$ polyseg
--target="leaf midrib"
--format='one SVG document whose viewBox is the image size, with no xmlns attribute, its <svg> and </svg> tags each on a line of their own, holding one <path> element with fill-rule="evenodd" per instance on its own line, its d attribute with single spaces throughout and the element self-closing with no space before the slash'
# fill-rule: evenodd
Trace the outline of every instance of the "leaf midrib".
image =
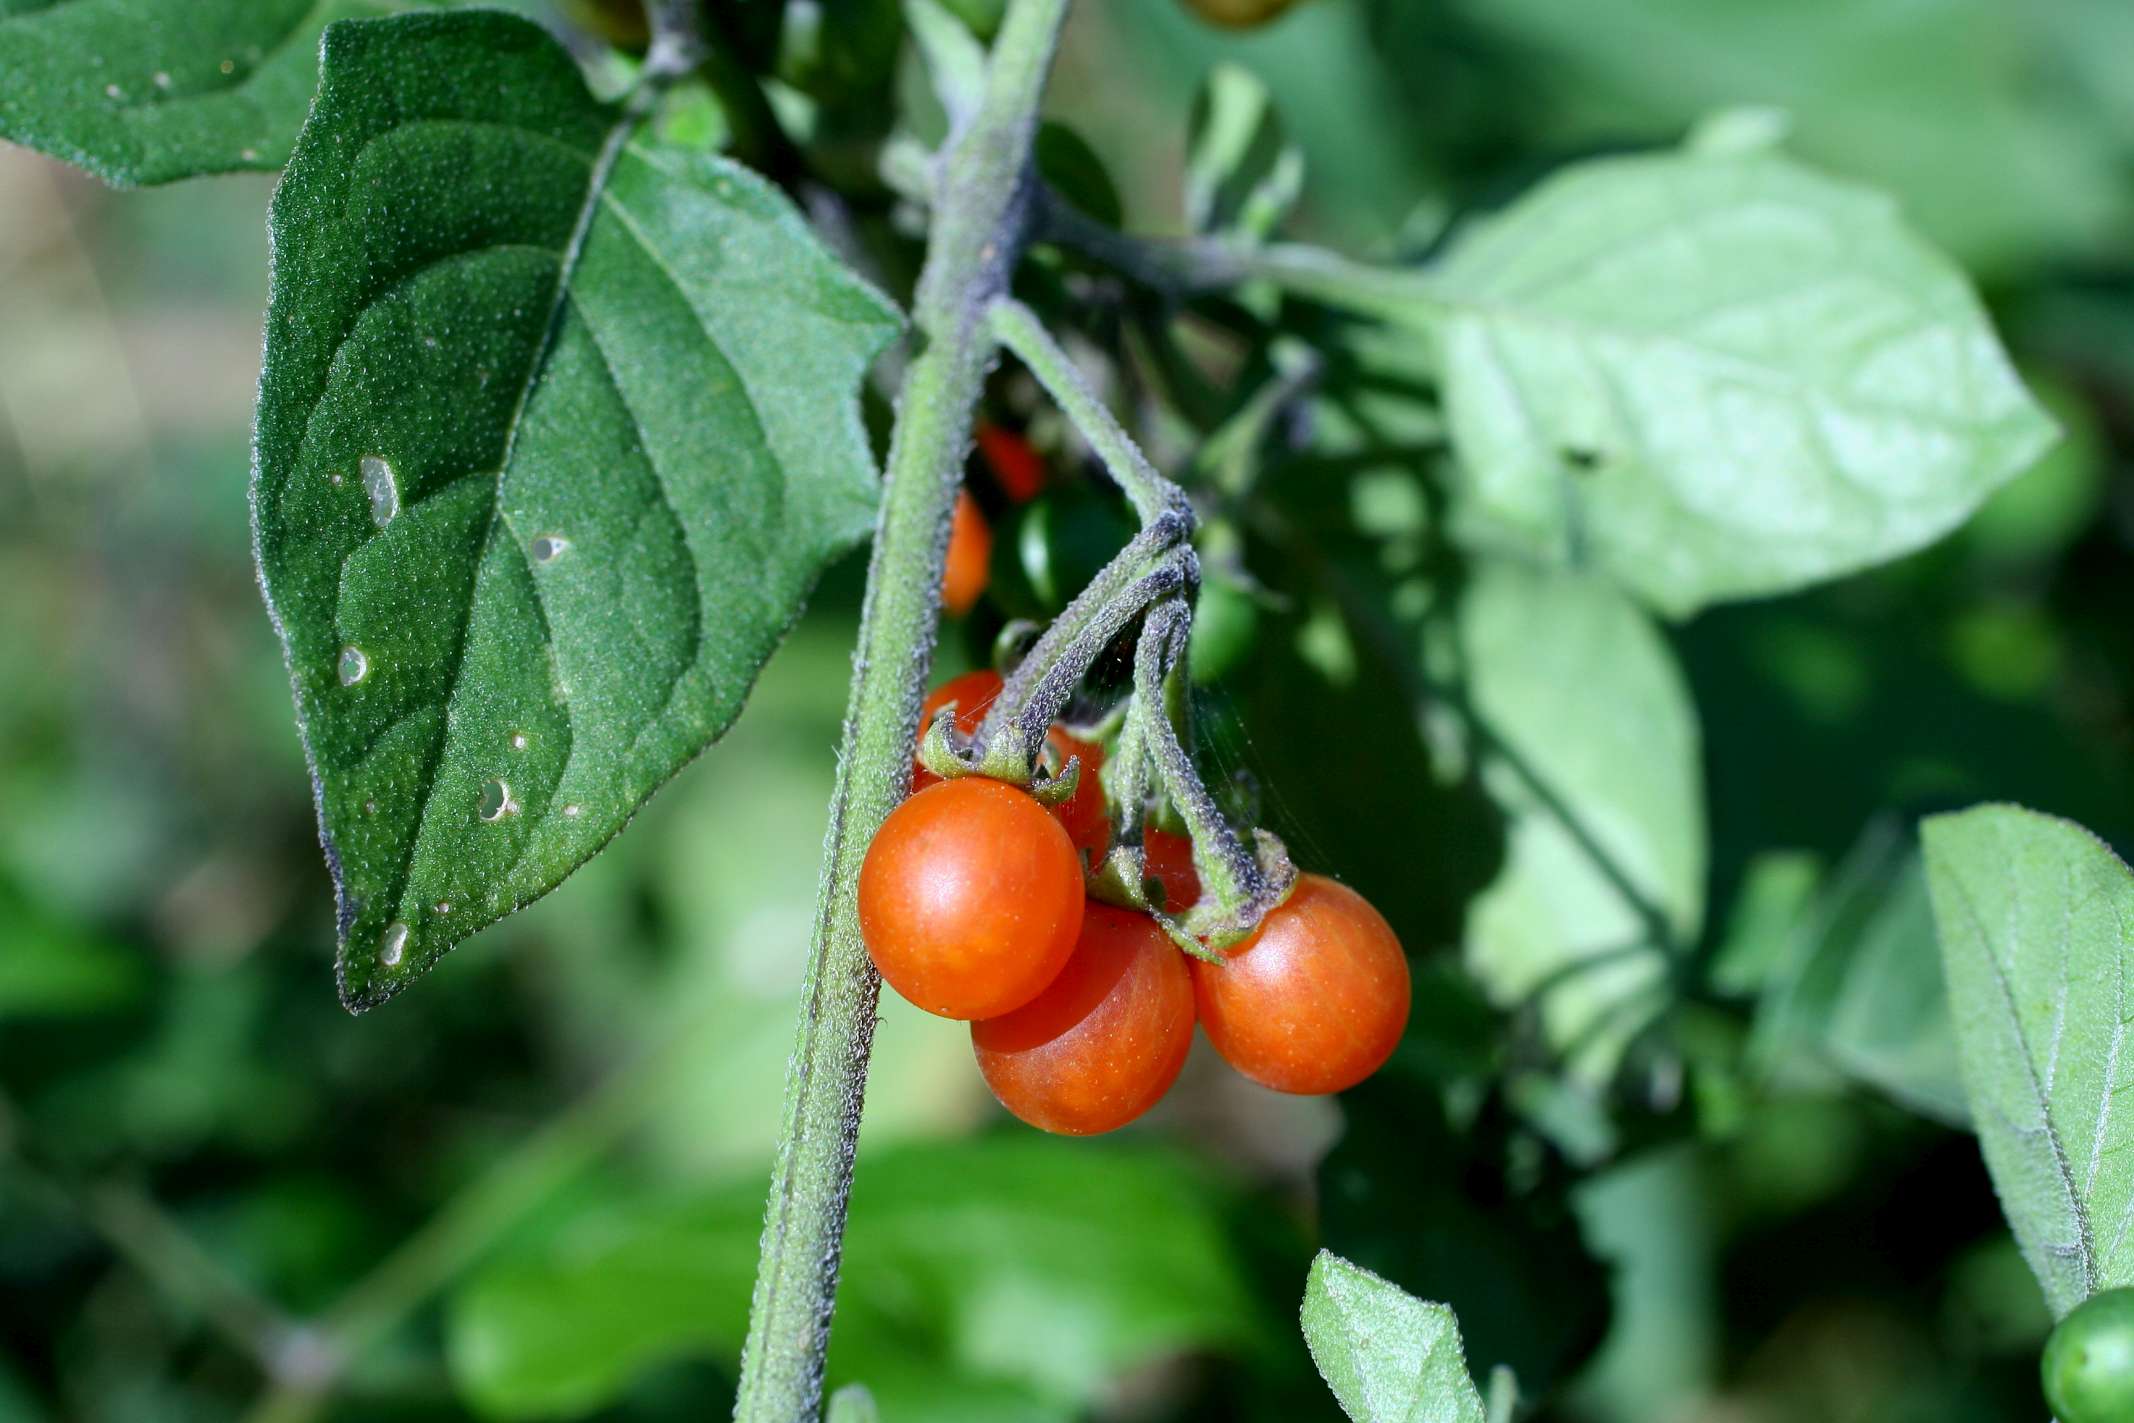
<svg viewBox="0 0 2134 1423">
<path fill-rule="evenodd" d="M 2077 1229 L 2077 1260 L 2083 1272 L 2083 1290 L 2087 1294 L 2097 1274 L 2093 1228 L 2085 1198 L 2075 1185 L 2071 1162 L 2052 1115 L 2052 1099 L 2039 1076 L 2015 1001 L 2013 988 L 1989 930 L 1964 877 L 1951 874 L 1949 883 L 1972 925 L 2014 1037 L 2025 1075 L 2039 1110 L 2040 1128 L 2051 1150 L 2053 1165 L 2069 1203 Z M 2040 1248 L 2049 1248 L 2049 1243 L 2040 1241 Z"/>
<path fill-rule="evenodd" d="M 627 104 L 605 137 L 593 164 L 570 236 L 560 254 L 556 279 L 542 333 L 507 424 L 504 446 L 495 475 L 496 485 L 473 573 L 468 580 L 467 602 L 460 613 L 445 698 L 443 723 L 425 755 L 418 783 L 423 787 L 420 818 L 395 875 L 393 895 L 397 912 L 412 880 L 414 863 L 425 842 L 436 798 L 436 775 L 453 733 L 453 707 L 459 701 L 466 653 L 476 601 L 482 584 L 482 562 L 503 524 L 503 482 L 508 477 L 526 411 L 556 341 L 570 298 L 570 285 L 612 171 L 640 116 L 638 103 Z M 543 607 L 544 638 L 554 645 Z"/>
</svg>

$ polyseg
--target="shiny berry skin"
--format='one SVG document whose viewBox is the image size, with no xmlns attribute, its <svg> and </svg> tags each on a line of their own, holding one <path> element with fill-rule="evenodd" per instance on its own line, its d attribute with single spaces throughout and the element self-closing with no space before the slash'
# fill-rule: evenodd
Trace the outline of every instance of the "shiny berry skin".
<svg viewBox="0 0 2134 1423">
<path fill-rule="evenodd" d="M 942 607 L 952 616 L 961 616 L 969 612 L 986 590 L 992 553 L 993 538 L 991 528 L 976 501 L 967 491 L 959 491 L 953 514 L 942 588 Z"/>
<path fill-rule="evenodd" d="M 1212 1045 L 1239 1073 L 1274 1090 L 1299 1094 L 1330 1094 L 1357 1085 L 1386 1061 L 1400 1040 L 1410 1009 L 1410 974 L 1400 943 L 1382 916 L 1357 892 L 1322 875 L 1301 875 L 1290 897 L 1266 917 L 1254 935 L 1227 950 L 1225 963 L 1191 962 L 1198 1012 Z"/>
<path fill-rule="evenodd" d="M 1024 790 L 974 775 L 935 785 L 907 799 L 886 819 L 870 845 L 858 879 L 858 909 L 862 938 L 882 978 L 916 1006 L 940 1016 L 967 1020 L 998 1016 L 1028 1003 L 1055 978 L 1072 953 L 1084 916 L 1081 861 L 1061 824 Z"/>
<path fill-rule="evenodd" d="M 2121 1423 L 2134 1418 L 2134 1289 L 2120 1288 L 2095 1294 L 2066 1316 L 2053 1331 L 2043 1353 L 2041 1369 L 2046 1399 L 2060 1423 Z"/>
<path fill-rule="evenodd" d="M 972 1024 L 973 1047 L 981 1073 L 1000 1102 L 1018 1118 L 1051 1133 L 1086 1135 L 1110 1131 L 1129 1123 L 1153 1106 L 1177 1079 L 1191 1045 L 1195 996 L 1185 957 L 1147 915 L 1090 902 L 1072 957 L 1051 985 L 1019 1010 Z"/>
<path fill-rule="evenodd" d="M 1002 491 L 1015 503 L 1027 503 L 1041 492 L 1045 483 L 1045 471 L 1042 457 L 1021 433 L 982 420 L 977 426 L 976 439 L 978 450 Z"/>
<path fill-rule="evenodd" d="M 1201 886 L 1193 859 L 1191 839 L 1148 826 L 1144 832 L 1144 878 L 1155 880 L 1163 886 L 1164 896 L 1161 906 L 1166 913 L 1177 915 L 1195 904 L 1201 896 Z"/>
</svg>

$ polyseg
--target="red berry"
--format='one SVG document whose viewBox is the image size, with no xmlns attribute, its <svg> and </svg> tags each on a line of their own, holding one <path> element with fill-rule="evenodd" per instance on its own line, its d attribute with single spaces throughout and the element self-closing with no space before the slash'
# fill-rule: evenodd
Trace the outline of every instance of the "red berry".
<svg viewBox="0 0 2134 1423">
<path fill-rule="evenodd" d="M 1000 1103 L 1023 1121 L 1050 1132 L 1077 1135 L 1101 1133 L 1123 1126 L 1153 1106 L 1177 1079 L 1190 1047 L 1194 1018 L 1194 991 L 1184 956 L 1146 915 L 1090 902 L 1072 957 L 1051 985 L 1025 1006 L 1005 1015 L 971 1024 L 973 1047 L 981 1072 Z"/>
<path fill-rule="evenodd" d="M 1227 951 L 1222 965 L 1196 960 L 1191 964 L 1200 1019 L 1217 1051 L 1244 1076 L 1278 1091 L 1303 1094 L 1337 1093 L 1361 1082 L 1385 1062 L 1399 1042 L 1410 1010 L 1410 974 L 1399 940 L 1381 915 L 1357 892 L 1324 876 L 1307 874 L 1252 936 Z"/>
<path fill-rule="evenodd" d="M 1151 827 L 1144 831 L 1144 878 L 1157 880 L 1164 890 L 1163 908 L 1166 913 L 1177 914 L 1192 906 L 1201 896 L 1201 886 L 1193 858 L 1192 842 L 1188 838 Z"/>
<path fill-rule="evenodd" d="M 1026 503 L 1042 491 L 1045 483 L 1045 471 L 1042 458 L 1022 434 L 988 422 L 980 422 L 975 434 L 979 451 L 1003 492 L 1015 503 Z"/>
<path fill-rule="evenodd" d="M 967 614 L 985 591 L 989 575 L 992 544 L 991 529 L 976 501 L 967 491 L 959 491 L 953 514 L 942 588 L 942 606 L 952 617 Z"/>
<path fill-rule="evenodd" d="M 944 1017 L 981 1020 L 1026 1004 L 1051 982 L 1072 953 L 1083 916 L 1083 867 L 1060 823 L 1024 790 L 973 775 L 937 784 L 907 799 L 886 819 L 868 849 L 858 881 L 858 909 L 862 938 L 882 978 L 915 1005 Z"/>
</svg>

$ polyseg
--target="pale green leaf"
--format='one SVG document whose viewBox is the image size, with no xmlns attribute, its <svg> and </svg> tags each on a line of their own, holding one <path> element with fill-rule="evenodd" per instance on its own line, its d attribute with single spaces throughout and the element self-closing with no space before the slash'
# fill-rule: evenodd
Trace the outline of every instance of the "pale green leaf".
<svg viewBox="0 0 2134 1423">
<path fill-rule="evenodd" d="M 1672 154 L 1592 160 L 1564 170 L 1498 216 L 1461 233 L 1423 283 L 1462 479 L 1457 525 L 1469 540 L 1602 570 L 1666 612 L 1682 615 L 1715 601 L 1781 592 L 1894 558 L 1944 534 L 2045 449 L 2053 428 L 2019 383 L 1963 274 L 1911 233 L 1888 200 L 1768 154 Z"/>
<path fill-rule="evenodd" d="M 829 1398 L 825 1415 L 825 1423 L 880 1423 L 881 1415 L 873 1396 L 863 1384 L 853 1383 L 840 1388 Z"/>
<path fill-rule="evenodd" d="M 537 26 L 499 13 L 455 13 L 340 24 L 326 31 L 321 90 L 270 214 L 274 266 L 256 436 L 254 510 L 261 578 L 285 644 L 339 904 L 341 992 L 352 1008 L 382 1002 L 471 932 L 546 892 L 614 835 L 646 797 L 727 726 L 824 565 L 869 527 L 876 484 L 856 398 L 866 365 L 896 329 L 888 304 L 830 260 L 780 194 L 723 159 L 647 146 L 635 115 L 593 101 L 564 51 Z"/>
<path fill-rule="evenodd" d="M 0 136 L 77 165 L 109 183 L 126 186 L 154 184 L 197 175 L 279 168 L 290 151 L 316 85 L 320 32 L 331 20 L 384 13 L 389 0 L 0 0 Z"/>
<path fill-rule="evenodd" d="M 1468 909 L 1466 959 L 1496 1001 L 1510 1006 L 1537 996 L 1546 1033 L 1587 1076 L 1602 1077 L 1665 996 L 1673 955 L 1694 942 L 1702 920 L 1706 849 L 1699 728 L 1688 692 L 1667 643 L 1646 614 L 1601 578 L 1490 560 L 1479 564 L 1457 600 L 1455 642 L 1432 650 L 1432 672 L 1458 690 L 1486 788 L 1507 817 L 1504 868 Z"/>
<path fill-rule="evenodd" d="M 2134 873 L 2092 834 L 2070 822 L 2011 806 L 1991 805 L 1924 821 L 1925 859 L 1967 1093 L 1989 1171 L 2015 1236 L 2058 1317 L 2093 1293 L 2134 1283 L 2134 1098 L 2120 1095 L 2134 1080 L 2134 1053 L 2127 1050 L 2130 974 L 2134 974 Z"/>
<path fill-rule="evenodd" d="M 1485 1423 L 1484 1406 L 1468 1371 L 1456 1318 L 1449 1307 L 1416 1299 L 1392 1283 L 1322 1249 L 1311 1266 L 1301 1313 L 1302 1330 L 1314 1362 L 1349 1418 L 1358 1423 Z"/>
<path fill-rule="evenodd" d="M 2120 0 L 2055 0 L 2034 4 L 1989 0 L 1785 0 L 1781 3 L 1714 4 L 1705 0 L 1470 0 L 1463 8 L 1484 31 L 1518 44 L 1528 80 L 1557 101 L 1544 121 L 1558 141 L 1573 147 L 1677 130 L 1711 108 L 1751 102 L 1788 110 L 1798 153 L 1896 193 L 1930 236 L 1971 264 L 2001 269 L 2119 250 L 2134 204 L 2105 116 L 2115 111 L 2134 133 L 2134 101 L 2121 60 L 2134 40 L 2134 12 Z M 1981 174 L 1992 174 L 1992 197 L 1981 197 Z"/>
</svg>

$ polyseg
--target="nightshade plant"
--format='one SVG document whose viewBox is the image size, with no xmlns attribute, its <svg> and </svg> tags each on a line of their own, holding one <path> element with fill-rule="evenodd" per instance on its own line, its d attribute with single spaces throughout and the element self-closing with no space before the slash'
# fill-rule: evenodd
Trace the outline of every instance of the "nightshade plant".
<svg viewBox="0 0 2134 1423">
<path fill-rule="evenodd" d="M 860 939 L 861 862 L 914 773 L 992 776 L 1060 802 L 1098 770 L 1046 753 L 1056 722 L 1102 746 L 1107 844 L 1088 867 L 1093 895 L 1155 917 L 1182 950 L 1218 960 L 1293 892 L 1291 855 L 1196 757 L 1189 684 L 1250 656 L 1251 622 L 1272 599 L 1245 565 L 1254 488 L 1298 449 L 1368 469 L 1395 450 L 1430 471 L 1430 505 L 1381 509 L 1379 558 L 1330 570 L 1336 598 L 1413 663 L 1416 689 L 1507 824 L 1505 863 L 1470 912 L 1466 968 L 1494 1004 L 1538 1003 L 1543 1045 L 1580 1090 L 1608 1082 L 1677 988 L 1706 916 L 1699 728 L 1657 620 L 1801 588 L 1899 557 L 1944 535 L 2048 448 L 2054 428 L 2012 370 L 1966 278 L 1883 197 L 1785 157 L 1773 115 L 1720 113 L 1673 149 L 1572 162 L 1496 212 L 1454 225 L 1421 261 L 1370 264 L 1279 236 L 1306 178 L 1260 87 L 1236 69 L 1211 75 L 1187 142 L 1187 238 L 1155 242 L 1122 232 L 1099 166 L 1038 116 L 1069 0 L 813 7 L 658 0 L 641 54 L 498 11 L 349 0 L 0 0 L 0 133 L 122 186 L 279 167 L 251 497 L 258 575 L 285 649 L 338 915 L 340 997 L 361 1012 L 408 988 L 457 943 L 557 886 L 729 725 L 826 566 L 871 535 L 871 563 L 735 1413 L 748 1421 L 817 1417 L 879 982 Z M 2127 985 L 2134 883 L 2110 853 L 2059 821 L 1992 807 L 1928 823 L 1925 860 L 1970 1104 L 2015 1232 L 2057 1315 L 2134 1278 L 2123 1009 L 2080 985 Z M 1128 534 L 1067 588 L 1026 580 L 1046 617 L 1002 629 L 1004 685 L 975 726 L 943 712 L 922 726 L 952 515 L 981 408 L 1000 370 L 1027 373 L 1132 515 Z M 1494 1323 L 1486 1393 L 1470 1379 L 1452 1314 L 1337 1256 L 1320 1255 L 1302 1316 L 1313 1357 L 1351 1418 L 1505 1419 L 1583 1347 L 1575 1307 L 1512 1349 Z M 816 162 L 804 143 L 861 102 L 837 77 L 908 46 L 929 80 L 928 111 L 883 117 L 857 168 Z M 1150 890 L 1161 835 L 1186 836 L 1202 896 L 1183 907 Z M 880 231 L 923 231 L 923 261 L 909 283 L 851 212 L 871 202 Z M 1222 385 L 1176 339 L 1187 318 L 1243 351 Z M 868 381 L 894 417 L 879 467 Z M 870 1398 L 842 1392 L 831 1417 L 872 1417 Z"/>
</svg>

